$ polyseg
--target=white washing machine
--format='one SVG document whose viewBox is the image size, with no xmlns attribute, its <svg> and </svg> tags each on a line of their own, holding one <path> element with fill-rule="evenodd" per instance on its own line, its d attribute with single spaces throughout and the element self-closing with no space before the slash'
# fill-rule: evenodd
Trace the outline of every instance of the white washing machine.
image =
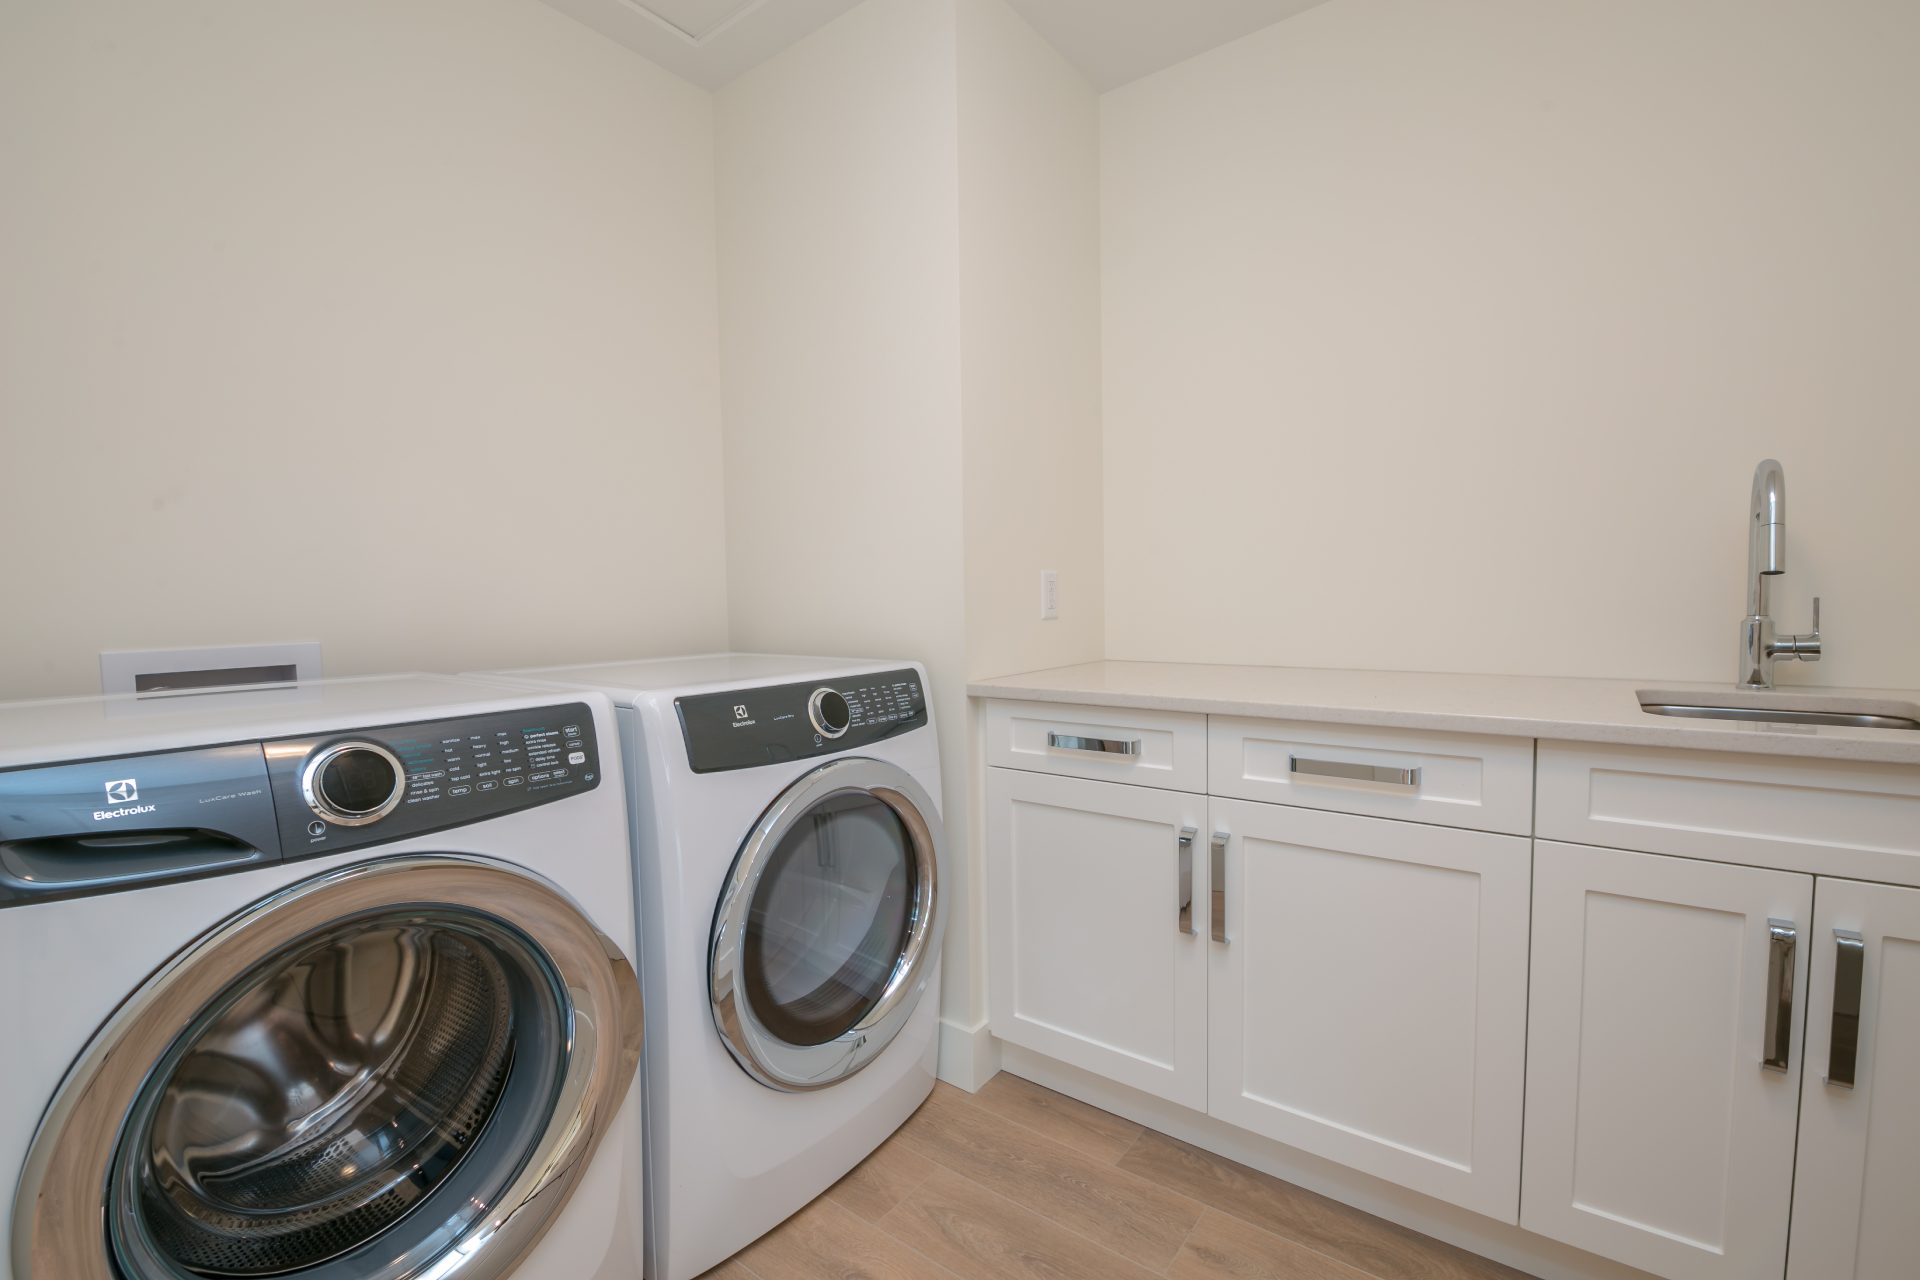
<svg viewBox="0 0 1920 1280">
<path fill-rule="evenodd" d="M 760 1236 L 832 1185 L 895 1130 L 929 1094 L 935 1080 L 939 949 L 945 908 L 938 752 L 923 669 L 914 663 L 729 655 L 499 673 L 503 678 L 606 691 L 619 711 L 634 831 L 642 972 L 650 1026 L 644 1058 L 647 1275 L 653 1280 L 690 1280 Z"/>
<path fill-rule="evenodd" d="M 0 1185 L 0 1227 L 12 1280 L 171 1280 L 268 1275 L 306 1280 L 576 1280 L 635 1276 L 641 1244 L 634 1195 L 642 1005 L 634 968 L 627 827 L 614 716 L 606 699 L 588 693 L 526 695 L 445 677 L 396 677 L 164 698 L 92 698 L 0 705 Z"/>
</svg>

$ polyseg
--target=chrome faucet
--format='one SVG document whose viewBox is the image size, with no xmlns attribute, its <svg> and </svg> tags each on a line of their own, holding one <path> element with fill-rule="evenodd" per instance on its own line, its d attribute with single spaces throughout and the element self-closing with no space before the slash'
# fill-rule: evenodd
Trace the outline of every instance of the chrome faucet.
<svg viewBox="0 0 1920 1280">
<path fill-rule="evenodd" d="M 1783 468 L 1777 460 L 1769 458 L 1759 462 L 1754 474 L 1751 497 L 1749 559 L 1747 578 L 1747 615 L 1742 622 L 1737 684 L 1748 689 L 1770 689 L 1773 685 L 1773 664 L 1778 658 L 1818 661 L 1822 652 L 1819 597 L 1813 599 L 1813 630 L 1805 635 L 1777 635 L 1768 604 L 1768 578 L 1785 572 L 1786 563 L 1785 481 Z"/>
</svg>

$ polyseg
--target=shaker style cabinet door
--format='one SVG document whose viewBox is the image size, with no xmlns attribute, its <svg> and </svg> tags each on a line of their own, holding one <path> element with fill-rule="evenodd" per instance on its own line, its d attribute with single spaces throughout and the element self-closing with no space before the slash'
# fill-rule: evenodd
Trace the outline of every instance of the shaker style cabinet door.
<svg viewBox="0 0 1920 1280">
<path fill-rule="evenodd" d="M 1814 927 L 1806 942 L 1811 952 L 1810 997 L 1788 1280 L 1907 1280 L 1920 1271 L 1920 890 L 1824 878 L 1816 880 Z"/>
<path fill-rule="evenodd" d="M 1192 794 L 995 767 L 988 769 L 986 851 L 991 1029 L 1001 1039 L 1193 1109 L 1206 1106 L 1206 797 Z"/>
<path fill-rule="evenodd" d="M 1525 838 L 1244 801 L 1214 799 L 1208 850 L 1221 849 L 1224 940 L 1212 940 L 1210 1113 L 1223 1121 L 1512 1224 L 1518 1215 L 1526 1022 L 1530 844 Z"/>
<path fill-rule="evenodd" d="M 1785 1273 L 1814 890 L 1811 876 L 1663 856 L 1536 841 L 1522 1227 L 1674 1280 L 1751 1280 Z"/>
</svg>

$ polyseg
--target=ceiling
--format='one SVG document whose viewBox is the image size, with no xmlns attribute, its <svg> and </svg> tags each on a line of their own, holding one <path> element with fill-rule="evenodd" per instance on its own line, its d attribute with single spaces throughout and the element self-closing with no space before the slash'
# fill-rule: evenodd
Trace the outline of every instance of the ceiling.
<svg viewBox="0 0 1920 1280">
<path fill-rule="evenodd" d="M 1009 4 L 1102 92 L 1185 60 L 1320 4 L 1327 0 L 1007 0 Z"/>
<path fill-rule="evenodd" d="M 855 7 L 861 0 L 644 0 L 545 0 L 551 5 L 682 77 L 714 90 Z"/>
<path fill-rule="evenodd" d="M 1326 0 L 1007 0 L 1010 5 L 1102 91 L 1144 76 L 1319 4 Z M 545 0 L 551 5 L 688 80 L 714 90 L 856 6 L 861 0 Z"/>
</svg>

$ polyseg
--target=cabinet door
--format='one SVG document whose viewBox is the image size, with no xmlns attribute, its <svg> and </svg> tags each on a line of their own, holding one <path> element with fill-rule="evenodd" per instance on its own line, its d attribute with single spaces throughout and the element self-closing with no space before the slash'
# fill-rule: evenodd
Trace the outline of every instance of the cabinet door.
<svg viewBox="0 0 1920 1280">
<path fill-rule="evenodd" d="M 1811 876 L 1543 841 L 1536 842 L 1522 1227 L 1675 1280 L 1750 1280 L 1784 1274 L 1793 1168 L 1812 882 Z"/>
<path fill-rule="evenodd" d="M 989 768 L 987 786 L 987 863 L 991 1028 L 1000 1038 L 1196 1110 L 1206 1106 L 1205 796 L 998 768 Z"/>
<path fill-rule="evenodd" d="M 1224 1121 L 1510 1223 L 1517 1221 L 1525 1044 L 1530 842 L 1523 838 L 1242 801 L 1215 799 L 1211 829 L 1226 835 L 1223 898 L 1226 941 L 1212 943 L 1210 1113 Z"/>
<path fill-rule="evenodd" d="M 1824 878 L 1816 883 L 1807 1043 L 1790 1249 L 1789 1280 L 1909 1280 L 1920 1267 L 1920 1056 L 1920 891 Z"/>
</svg>

